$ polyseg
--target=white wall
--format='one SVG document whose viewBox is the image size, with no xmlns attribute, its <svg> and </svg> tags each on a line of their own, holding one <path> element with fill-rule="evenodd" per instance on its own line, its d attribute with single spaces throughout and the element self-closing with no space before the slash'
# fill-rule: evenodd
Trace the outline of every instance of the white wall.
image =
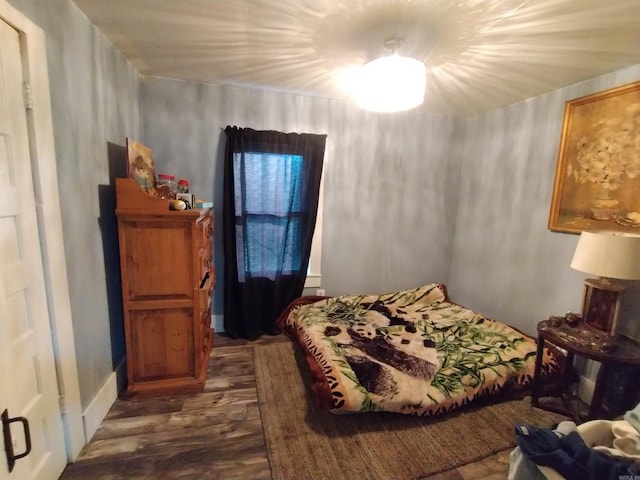
<svg viewBox="0 0 640 480">
<path fill-rule="evenodd" d="M 566 101 L 640 79 L 639 65 L 468 119 L 465 124 L 464 145 L 456 221 L 456 228 L 450 280 L 450 291 L 455 300 L 496 319 L 513 325 L 535 336 L 537 323 L 553 315 L 562 315 L 568 311 L 581 312 L 584 274 L 571 269 L 569 265 L 578 239 L 578 235 L 549 232 L 547 225 L 565 105 Z M 629 331 L 640 315 L 636 289 L 626 295 L 623 323 Z"/>
<path fill-rule="evenodd" d="M 150 78 L 143 83 L 144 139 L 153 150 L 157 169 L 191 180 L 193 192 L 205 199 L 212 199 L 217 219 L 214 236 L 215 260 L 218 276 L 213 309 L 219 326 L 223 310 L 222 193 L 224 135 L 221 131 L 228 125 L 273 130 L 328 134 L 324 168 L 324 193 L 322 285 L 328 295 L 365 292 L 382 292 L 413 287 L 433 281 L 446 282 L 449 276 L 458 187 L 460 128 L 461 121 L 451 118 L 425 115 L 415 111 L 389 115 L 372 114 L 342 102 L 262 91 Z"/>
</svg>

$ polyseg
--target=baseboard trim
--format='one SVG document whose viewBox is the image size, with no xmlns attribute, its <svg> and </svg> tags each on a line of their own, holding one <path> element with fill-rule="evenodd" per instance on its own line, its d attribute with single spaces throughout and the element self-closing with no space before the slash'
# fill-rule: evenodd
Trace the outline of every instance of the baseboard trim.
<svg viewBox="0 0 640 480">
<path fill-rule="evenodd" d="M 107 380 L 100 390 L 88 406 L 83 413 L 83 420 L 86 442 L 90 441 L 102 422 L 111 407 L 117 398 L 118 390 L 117 374 L 114 370 L 109 376 Z"/>
<path fill-rule="evenodd" d="M 223 315 L 212 315 L 212 324 L 215 331 L 215 333 L 224 333 L 224 328 Z"/>
</svg>

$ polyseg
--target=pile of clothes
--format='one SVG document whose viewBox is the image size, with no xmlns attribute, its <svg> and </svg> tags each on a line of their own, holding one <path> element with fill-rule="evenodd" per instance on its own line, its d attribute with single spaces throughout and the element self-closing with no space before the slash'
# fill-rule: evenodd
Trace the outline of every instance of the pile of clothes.
<svg viewBox="0 0 640 480">
<path fill-rule="evenodd" d="M 619 480 L 623 479 L 640 480 L 640 403 L 634 409 L 629 411 L 619 420 L 593 420 L 577 426 L 574 422 L 568 421 L 562 422 L 553 430 L 527 425 L 519 425 L 515 427 L 517 446 L 511 454 L 510 461 L 509 480 L 539 480 L 564 478 L 568 480 Z"/>
</svg>

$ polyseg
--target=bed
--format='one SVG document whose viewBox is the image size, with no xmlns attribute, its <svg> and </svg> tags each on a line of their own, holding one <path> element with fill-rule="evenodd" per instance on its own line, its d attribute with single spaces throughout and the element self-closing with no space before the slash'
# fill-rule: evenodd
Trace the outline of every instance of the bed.
<svg viewBox="0 0 640 480">
<path fill-rule="evenodd" d="M 377 295 L 348 295 L 332 297 L 302 297 L 291 303 L 278 319 L 278 327 L 301 346 L 311 372 L 313 393 L 319 407 L 336 413 L 386 411 L 426 416 L 445 413 L 481 399 L 517 394 L 528 390 L 532 382 L 535 367 L 536 343 L 534 339 L 507 325 L 487 318 L 448 299 L 446 285 L 431 283 L 418 288 Z M 556 374 L 561 370 L 562 356 L 545 348 L 541 374 L 546 376 Z"/>
</svg>

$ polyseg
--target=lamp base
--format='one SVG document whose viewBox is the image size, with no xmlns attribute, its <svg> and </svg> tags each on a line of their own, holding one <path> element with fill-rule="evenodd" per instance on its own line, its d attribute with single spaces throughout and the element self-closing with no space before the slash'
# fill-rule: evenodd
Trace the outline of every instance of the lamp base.
<svg viewBox="0 0 640 480">
<path fill-rule="evenodd" d="M 621 293 L 625 290 L 625 286 L 619 284 L 613 283 L 607 278 L 601 278 L 599 279 L 585 279 L 584 284 L 585 286 L 582 317 L 585 324 L 596 329 L 604 332 L 608 332 L 611 336 L 615 337 L 617 333 L 621 299 Z"/>
</svg>

